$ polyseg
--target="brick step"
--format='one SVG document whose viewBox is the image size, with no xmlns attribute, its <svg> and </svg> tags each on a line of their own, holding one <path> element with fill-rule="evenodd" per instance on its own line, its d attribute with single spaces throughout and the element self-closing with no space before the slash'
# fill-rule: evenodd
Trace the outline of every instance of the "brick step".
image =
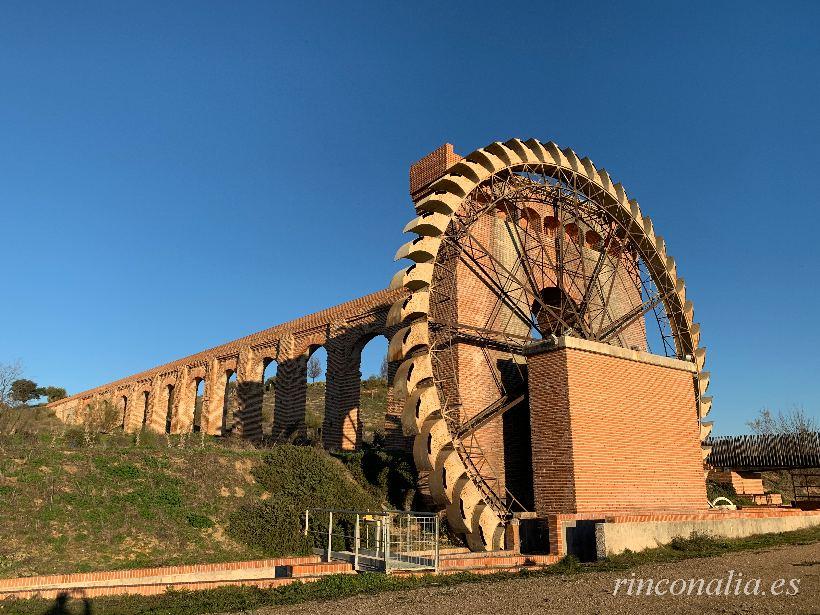
<svg viewBox="0 0 820 615">
<path fill-rule="evenodd" d="M 458 551 L 451 552 L 446 553 L 440 550 L 440 559 L 467 558 L 474 558 L 479 559 L 489 557 L 516 557 L 522 554 L 507 550 L 481 551 L 475 552 L 465 549 Z"/>
<path fill-rule="evenodd" d="M 447 575 L 462 573 L 483 574 L 490 574 L 504 572 L 519 572 L 525 570 L 532 570 L 544 566 L 553 564 L 558 562 L 560 558 L 556 556 L 551 555 L 547 556 L 537 556 L 542 559 L 535 563 L 512 563 L 508 562 L 504 565 L 473 566 L 461 567 L 440 567 L 438 574 Z M 398 570 L 391 572 L 392 575 L 405 577 L 412 576 L 419 576 L 431 573 L 429 571 Z"/>
<path fill-rule="evenodd" d="M 40 597 L 52 598 L 63 592 L 75 596 L 95 597 L 130 594 L 139 595 L 154 595 L 163 593 L 170 589 L 204 590 L 225 586 L 253 586 L 263 588 L 277 587 L 299 581 L 311 581 L 333 574 L 353 574 L 352 565 L 346 562 L 322 562 L 318 556 L 309 556 L 220 564 L 213 564 L 79 574 L 75 575 L 58 575 L 6 580 L 6 587 L 0 588 L 0 600 L 11 597 L 20 598 Z M 127 577 L 123 577 L 122 573 L 132 573 Z"/>
<path fill-rule="evenodd" d="M 165 583 L 152 583 L 85 587 L 38 589 L 12 590 L 0 591 L 0 600 L 11 598 L 22 599 L 38 597 L 45 599 L 52 599 L 61 594 L 67 594 L 73 598 L 93 598 L 106 596 L 129 595 L 136 595 L 147 596 L 164 594 L 170 590 L 180 590 L 195 591 L 213 589 L 228 586 L 251 586 L 263 589 L 269 589 L 298 582 L 310 582 L 320 580 L 323 575 L 310 576 L 257 579 L 203 581 L 196 581 Z"/>
<path fill-rule="evenodd" d="M 355 573 L 352 564 L 348 562 L 333 561 L 335 562 L 319 562 L 290 565 L 290 577 L 321 576 L 335 574 L 342 574 Z"/>
<path fill-rule="evenodd" d="M 473 552 L 469 548 L 465 547 L 448 547 L 446 548 L 440 548 L 439 553 L 440 557 L 445 557 L 450 556 L 456 554 L 469 554 Z"/>
<path fill-rule="evenodd" d="M 260 560 L 172 566 L 80 573 L 49 575 L 0 579 L 0 592 L 4 589 L 20 589 L 35 586 L 64 585 L 90 582 L 95 583 L 110 581 L 125 585 L 130 584 L 132 580 L 154 577 L 171 577 L 183 575 L 212 574 L 222 572 L 236 574 L 245 571 L 282 568 L 321 562 L 321 557 L 317 555 L 276 558 Z"/>
<path fill-rule="evenodd" d="M 439 566 L 441 570 L 455 570 L 498 569 L 514 567 L 530 567 L 550 565 L 557 562 L 558 558 L 553 555 L 526 555 L 507 554 L 503 555 L 487 555 L 483 557 L 454 557 L 442 558 Z"/>
</svg>

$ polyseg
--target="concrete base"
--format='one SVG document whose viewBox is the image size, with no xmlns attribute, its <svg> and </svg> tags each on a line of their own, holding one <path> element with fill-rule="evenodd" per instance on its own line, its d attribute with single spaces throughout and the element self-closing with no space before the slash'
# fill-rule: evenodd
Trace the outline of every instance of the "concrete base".
<svg viewBox="0 0 820 615">
<path fill-rule="evenodd" d="M 694 532 L 718 538 L 741 538 L 757 534 L 787 532 L 820 525 L 820 511 L 804 511 L 793 509 L 760 508 L 731 511 L 725 510 L 711 510 L 707 512 L 634 515 L 555 515 L 548 519 L 550 534 L 550 553 L 560 556 L 572 554 L 583 560 L 607 557 L 629 550 L 636 552 L 670 543 L 676 537 L 688 538 Z"/>
<path fill-rule="evenodd" d="M 820 515 L 804 515 L 773 517 L 718 518 L 705 520 L 693 520 L 611 523 L 595 523 L 596 554 L 598 558 L 619 554 L 627 550 L 638 551 L 670 543 L 676 537 L 689 537 L 693 532 L 719 538 L 741 538 L 757 534 L 786 532 L 805 528 L 820 524 Z"/>
</svg>

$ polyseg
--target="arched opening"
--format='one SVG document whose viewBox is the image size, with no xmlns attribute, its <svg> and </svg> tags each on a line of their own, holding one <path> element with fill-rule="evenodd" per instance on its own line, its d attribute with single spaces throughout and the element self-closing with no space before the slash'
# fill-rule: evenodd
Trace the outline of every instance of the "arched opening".
<svg viewBox="0 0 820 615">
<path fill-rule="evenodd" d="M 508 212 L 508 208 L 506 204 L 502 203 L 492 209 L 492 215 L 500 220 L 505 221 L 510 217 Z"/>
<path fill-rule="evenodd" d="M 540 232 L 539 224 L 540 216 L 533 208 L 525 207 L 521 210 L 521 214 L 518 220 L 519 226 L 524 229 L 536 233 Z"/>
<path fill-rule="evenodd" d="M 196 378 L 196 389 L 192 429 L 194 433 L 200 432 L 202 427 L 202 414 L 204 398 L 205 382 L 205 378 Z"/>
<path fill-rule="evenodd" d="M 593 230 L 586 231 L 585 237 L 586 247 L 598 251 L 602 250 L 602 236 Z"/>
<path fill-rule="evenodd" d="M 544 218 L 544 228 L 545 234 L 549 236 L 554 237 L 558 228 L 560 224 L 559 220 L 554 216 L 548 216 Z"/>
<path fill-rule="evenodd" d="M 142 396 L 143 400 L 142 421 L 142 427 L 144 428 L 147 424 L 149 416 L 149 391 L 143 391 Z"/>
<path fill-rule="evenodd" d="M 564 226 L 565 233 L 569 241 L 577 244 L 581 242 L 579 227 L 574 223 L 569 223 Z"/>
<path fill-rule="evenodd" d="M 262 429 L 263 435 L 271 435 L 274 418 L 276 396 L 278 365 L 277 361 L 267 356 L 263 361 L 262 388 L 262 404 L 261 411 Z"/>
<path fill-rule="evenodd" d="M 124 394 L 121 399 L 122 411 L 122 429 L 125 430 L 127 426 L 128 399 Z"/>
<path fill-rule="evenodd" d="M 386 336 L 378 335 L 367 341 L 361 351 L 360 368 L 360 411 L 359 420 L 361 424 L 362 440 L 368 442 L 386 438 L 386 426 L 388 411 L 388 379 L 390 368 L 387 358 L 388 342 Z"/>
<path fill-rule="evenodd" d="M 229 435 L 233 429 L 234 417 L 237 406 L 237 380 L 235 370 L 226 370 L 226 381 L 223 402 L 221 426 L 221 434 L 225 436 Z"/>
<path fill-rule="evenodd" d="M 546 287 L 540 291 L 541 301 L 534 301 L 531 307 L 532 313 L 538 325 L 538 329 L 543 336 L 553 334 L 557 336 L 563 335 L 567 329 L 577 329 L 577 307 L 574 301 L 562 289 L 555 287 Z"/>
<path fill-rule="evenodd" d="M 306 398 L 305 417 L 307 436 L 310 441 L 320 442 L 322 437 L 322 428 L 324 423 L 327 388 L 326 376 L 327 372 L 327 352 L 324 346 L 311 346 L 306 366 L 307 392 Z"/>
<path fill-rule="evenodd" d="M 168 384 L 166 389 L 167 405 L 166 411 L 165 432 L 166 433 L 170 434 L 172 429 L 173 414 L 174 392 L 175 388 L 173 384 Z"/>
</svg>

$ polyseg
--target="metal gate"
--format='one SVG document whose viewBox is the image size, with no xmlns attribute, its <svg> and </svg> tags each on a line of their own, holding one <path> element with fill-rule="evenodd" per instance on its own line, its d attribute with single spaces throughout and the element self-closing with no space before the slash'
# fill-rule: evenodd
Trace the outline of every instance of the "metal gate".
<svg viewBox="0 0 820 615">
<path fill-rule="evenodd" d="M 439 558 L 439 517 L 435 513 L 395 511 L 358 511 L 335 509 L 307 509 L 304 515 L 304 534 L 312 540 L 314 553 L 323 555 L 327 561 L 336 560 L 350 561 L 356 571 L 380 571 L 388 573 L 395 570 L 438 570 Z"/>
</svg>

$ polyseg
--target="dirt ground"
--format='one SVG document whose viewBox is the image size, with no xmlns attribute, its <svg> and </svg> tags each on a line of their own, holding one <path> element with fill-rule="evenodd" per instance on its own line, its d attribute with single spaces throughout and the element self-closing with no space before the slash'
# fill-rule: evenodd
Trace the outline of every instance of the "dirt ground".
<svg viewBox="0 0 820 615">
<path fill-rule="evenodd" d="M 714 558 L 694 559 L 676 563 L 644 566 L 620 573 L 591 573 L 562 577 L 525 578 L 493 583 L 467 584 L 451 587 L 429 588 L 367 596 L 359 596 L 342 600 L 263 609 L 256 613 L 269 615 L 342 613 L 346 615 L 372 614 L 407 615 L 525 615 L 537 613 L 617 614 L 702 613 L 820 613 L 820 542 L 811 545 L 791 546 L 753 552 L 734 553 Z M 616 595 L 612 595 L 619 578 L 631 579 L 633 571 L 636 579 L 670 580 L 660 586 L 662 592 L 677 579 L 705 579 L 704 595 L 697 596 L 697 585 L 687 597 L 688 585 L 681 595 L 628 596 L 628 583 L 622 582 Z M 716 593 L 717 579 L 722 579 L 724 592 L 730 572 L 734 570 L 728 596 L 705 595 L 711 581 L 711 593 Z M 743 595 L 744 587 L 754 591 L 754 579 L 760 579 L 759 589 L 761 595 Z M 785 578 L 780 595 L 772 595 L 772 582 Z M 784 594 L 793 591 L 790 579 L 799 579 L 798 594 L 790 596 Z M 680 582 L 674 586 L 675 592 L 684 585 Z M 735 587 L 739 587 L 740 595 L 734 595 Z M 632 589 L 636 594 L 636 581 Z"/>
</svg>

